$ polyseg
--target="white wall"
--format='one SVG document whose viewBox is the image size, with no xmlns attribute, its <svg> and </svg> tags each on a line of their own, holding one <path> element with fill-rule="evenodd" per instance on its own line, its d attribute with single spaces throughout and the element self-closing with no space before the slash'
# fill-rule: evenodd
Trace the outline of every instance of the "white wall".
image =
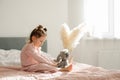
<svg viewBox="0 0 120 80">
<path fill-rule="evenodd" d="M 84 12 L 83 8 L 84 10 L 83 5 L 83 1 L 85 0 L 68 0 L 68 17 L 69 15 L 68 20 L 69 26 L 72 28 L 77 26 L 81 23 L 84 22 Z"/>
<path fill-rule="evenodd" d="M 28 37 L 32 29 L 36 27 L 37 25 L 42 24 L 42 25 L 47 27 L 48 29 L 48 52 L 52 54 L 54 56 L 58 54 L 60 49 L 62 48 L 61 41 L 59 36 L 59 32 L 61 24 L 68 21 L 68 0 L 0 0 L 0 37 L 18 37 L 23 36 Z"/>
</svg>

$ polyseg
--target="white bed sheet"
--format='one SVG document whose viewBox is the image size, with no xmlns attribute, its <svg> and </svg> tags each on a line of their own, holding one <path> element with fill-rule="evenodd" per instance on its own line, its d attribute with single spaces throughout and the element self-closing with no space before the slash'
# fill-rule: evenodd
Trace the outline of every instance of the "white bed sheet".
<svg viewBox="0 0 120 80">
<path fill-rule="evenodd" d="M 12 49 L 8 50 L 0 49 L 0 66 L 20 66 L 20 62 L 21 64 L 20 59 L 20 55 L 21 51 L 16 49 Z"/>
</svg>

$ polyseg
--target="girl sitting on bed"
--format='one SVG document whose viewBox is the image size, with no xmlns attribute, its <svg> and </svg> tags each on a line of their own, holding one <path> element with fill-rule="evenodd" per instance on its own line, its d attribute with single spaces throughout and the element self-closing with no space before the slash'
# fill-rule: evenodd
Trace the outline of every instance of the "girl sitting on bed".
<svg viewBox="0 0 120 80">
<path fill-rule="evenodd" d="M 21 62 L 22 68 L 24 71 L 37 72 L 44 72 L 46 71 L 51 72 L 55 72 L 59 70 L 56 66 L 56 63 L 50 58 L 42 54 L 40 53 L 42 53 L 41 48 L 42 45 L 46 39 L 47 35 L 47 29 L 41 25 L 40 25 L 34 29 L 31 33 L 30 35 L 29 42 L 22 48 L 21 53 Z"/>
<path fill-rule="evenodd" d="M 55 72 L 59 70 L 55 67 L 55 62 L 52 61 L 52 59 L 50 59 L 45 56 L 41 54 L 41 47 L 45 40 L 46 40 L 47 35 L 46 31 L 47 33 L 47 29 L 45 28 L 41 25 L 40 25 L 31 32 L 29 40 L 30 40 L 29 43 L 26 44 L 23 48 L 21 52 L 21 64 L 23 68 L 23 70 L 28 71 L 34 72 L 39 71 L 46 71 Z"/>
</svg>

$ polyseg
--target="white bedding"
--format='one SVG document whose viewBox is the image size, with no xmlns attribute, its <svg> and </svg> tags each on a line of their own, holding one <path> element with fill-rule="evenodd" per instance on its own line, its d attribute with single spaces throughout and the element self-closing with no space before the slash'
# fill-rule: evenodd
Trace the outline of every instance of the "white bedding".
<svg viewBox="0 0 120 80">
<path fill-rule="evenodd" d="M 20 53 L 21 51 L 16 49 L 12 49 L 8 50 L 0 49 L 0 66 L 20 66 Z"/>
</svg>

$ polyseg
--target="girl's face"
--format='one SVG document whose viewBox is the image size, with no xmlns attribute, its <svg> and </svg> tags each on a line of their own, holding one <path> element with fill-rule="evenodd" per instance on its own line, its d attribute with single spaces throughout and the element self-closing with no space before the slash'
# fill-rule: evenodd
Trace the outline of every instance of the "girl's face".
<svg viewBox="0 0 120 80">
<path fill-rule="evenodd" d="M 34 46 L 38 47 L 42 46 L 46 39 L 46 36 L 41 36 L 43 37 L 38 38 L 34 36 L 33 35 L 32 40 L 34 44 Z"/>
</svg>

